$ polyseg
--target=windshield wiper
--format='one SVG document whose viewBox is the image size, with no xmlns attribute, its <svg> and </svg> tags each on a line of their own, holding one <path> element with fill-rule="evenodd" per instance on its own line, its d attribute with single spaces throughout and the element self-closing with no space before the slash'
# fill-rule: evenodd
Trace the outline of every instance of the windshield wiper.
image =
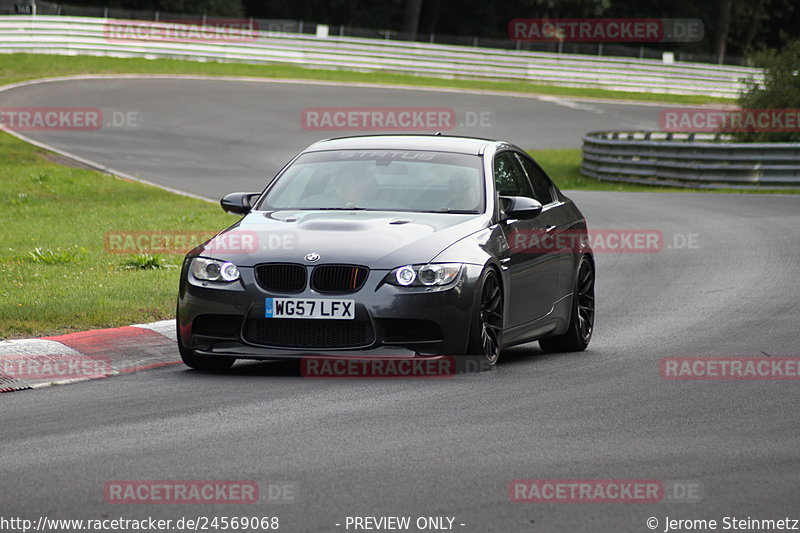
<svg viewBox="0 0 800 533">
<path fill-rule="evenodd" d="M 357 206 L 353 206 L 349 207 L 333 207 L 301 208 L 304 210 L 342 210 L 346 211 L 357 210 L 367 210 L 368 208 Z"/>
<path fill-rule="evenodd" d="M 441 208 L 436 210 L 422 211 L 420 212 L 427 213 L 439 213 L 460 214 L 476 214 L 479 212 L 472 210 L 465 210 L 453 209 L 445 207 L 446 208 Z"/>
</svg>

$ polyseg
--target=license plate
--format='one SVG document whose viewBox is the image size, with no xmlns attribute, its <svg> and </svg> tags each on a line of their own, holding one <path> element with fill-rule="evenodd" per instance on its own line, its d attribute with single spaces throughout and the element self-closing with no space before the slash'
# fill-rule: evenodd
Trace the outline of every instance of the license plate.
<svg viewBox="0 0 800 533">
<path fill-rule="evenodd" d="M 339 300 L 325 299 L 272 298 L 266 298 L 265 307 L 265 317 L 270 318 L 298 318 L 321 319 L 355 319 L 355 309 L 354 300 L 350 299 Z"/>
</svg>

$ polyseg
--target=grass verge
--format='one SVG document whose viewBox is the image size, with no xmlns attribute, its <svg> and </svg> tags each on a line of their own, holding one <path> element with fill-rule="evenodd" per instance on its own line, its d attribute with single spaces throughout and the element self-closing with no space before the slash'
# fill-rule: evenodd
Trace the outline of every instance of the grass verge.
<svg viewBox="0 0 800 533">
<path fill-rule="evenodd" d="M 0 195 L 0 279 L 0 338 L 19 338 L 126 325 L 174 317 L 181 254 L 111 253 L 115 238 L 150 234 L 185 235 L 188 243 L 193 236 L 210 235 L 236 221 L 218 207 L 203 201 L 172 194 L 152 186 L 126 181 L 92 171 L 66 167 L 48 161 L 44 152 L 5 133 L 0 133 L 0 179 L 3 185 Z"/>
<path fill-rule="evenodd" d="M 237 76 L 284 79 L 301 79 L 415 86 L 499 91 L 548 95 L 686 104 L 719 103 L 733 103 L 733 99 L 712 97 L 700 95 L 665 95 L 646 93 L 636 93 L 598 89 L 570 88 L 520 82 L 508 82 L 434 78 L 384 72 L 359 72 L 339 70 L 310 69 L 287 64 L 256 64 L 189 61 L 185 60 L 95 57 L 91 56 L 69 56 L 34 54 L 0 54 L 0 85 L 39 78 L 85 74 L 190 74 L 214 76 Z"/>
</svg>

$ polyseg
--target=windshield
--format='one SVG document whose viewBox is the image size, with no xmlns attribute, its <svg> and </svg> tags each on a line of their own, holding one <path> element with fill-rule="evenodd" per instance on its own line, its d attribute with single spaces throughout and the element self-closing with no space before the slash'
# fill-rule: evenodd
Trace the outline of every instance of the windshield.
<svg viewBox="0 0 800 533">
<path fill-rule="evenodd" d="M 316 209 L 352 209 L 456 213 L 478 213 L 483 211 L 484 195 L 480 156 L 453 153 L 417 151 L 379 150 L 345 150 L 307 153 L 302 155 L 277 178 L 258 207 L 262 210 L 287 209 L 311 210 Z"/>
</svg>

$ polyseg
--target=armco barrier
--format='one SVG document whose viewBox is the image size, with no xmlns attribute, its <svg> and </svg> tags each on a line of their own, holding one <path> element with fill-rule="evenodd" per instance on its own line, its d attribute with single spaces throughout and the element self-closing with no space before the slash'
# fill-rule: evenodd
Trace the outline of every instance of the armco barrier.
<svg viewBox="0 0 800 533">
<path fill-rule="evenodd" d="M 590 132 L 583 137 L 581 174 L 602 180 L 699 188 L 800 188 L 800 143 L 733 143 L 716 134 L 644 132 Z"/>
<path fill-rule="evenodd" d="M 634 92 L 735 97 L 743 87 L 743 79 L 751 75 L 761 82 L 763 75 L 759 69 L 694 63 L 665 64 L 655 60 L 602 57 L 480 48 L 399 41 L 334 37 L 319 38 L 305 34 L 257 32 L 253 39 L 231 42 L 110 39 L 106 31 L 109 24 L 125 24 L 125 21 L 101 18 L 14 15 L 0 17 L 0 52 L 11 53 L 15 52 L 126 57 L 165 58 L 263 63 L 272 62 L 295 64 L 309 67 L 369 71 L 384 71 L 450 78 L 516 81 L 572 87 L 596 88 Z M 148 22 L 153 25 L 166 23 Z"/>
</svg>

